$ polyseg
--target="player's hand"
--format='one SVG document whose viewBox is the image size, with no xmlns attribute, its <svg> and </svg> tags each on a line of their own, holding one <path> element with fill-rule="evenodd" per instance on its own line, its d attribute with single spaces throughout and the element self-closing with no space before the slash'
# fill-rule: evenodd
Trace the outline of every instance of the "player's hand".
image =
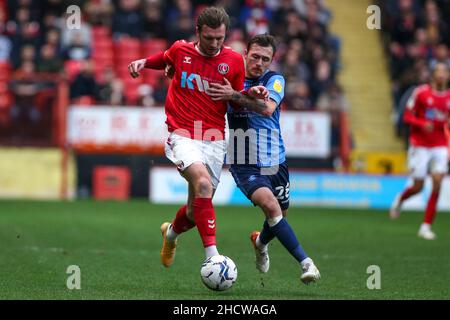
<svg viewBox="0 0 450 320">
<path fill-rule="evenodd" d="M 248 92 L 249 95 L 252 96 L 257 99 L 263 99 L 267 101 L 269 98 L 269 92 L 267 88 L 263 86 L 254 86 L 249 89 Z"/>
<path fill-rule="evenodd" d="M 145 65 L 146 59 L 140 59 L 132 62 L 128 65 L 128 69 L 130 73 L 131 77 L 135 78 L 139 77 L 140 73 L 141 70 L 144 69 Z"/>
<path fill-rule="evenodd" d="M 175 71 L 175 69 L 172 64 L 167 64 L 165 68 L 165 76 L 169 78 L 169 79 L 173 79 Z"/>
<path fill-rule="evenodd" d="M 211 98 L 211 99 L 215 101 L 220 100 L 231 100 L 233 95 L 235 92 L 231 85 L 231 84 L 225 77 L 224 80 L 225 84 L 211 83 L 210 83 L 209 87 L 206 92 Z"/>
<path fill-rule="evenodd" d="M 424 129 L 427 132 L 432 132 L 434 128 L 434 124 L 431 122 L 427 122 L 426 124 L 425 122 Z"/>
</svg>

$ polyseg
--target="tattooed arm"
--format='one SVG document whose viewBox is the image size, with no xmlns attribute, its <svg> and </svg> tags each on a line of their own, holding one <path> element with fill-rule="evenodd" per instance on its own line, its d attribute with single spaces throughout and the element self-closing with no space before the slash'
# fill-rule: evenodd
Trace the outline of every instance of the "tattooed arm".
<svg viewBox="0 0 450 320">
<path fill-rule="evenodd" d="M 270 116 L 276 108 L 276 103 L 268 98 L 269 94 L 268 90 L 263 86 L 256 86 L 252 87 L 245 93 L 235 91 L 228 80 L 224 77 L 225 85 L 214 83 L 211 84 L 207 92 L 211 97 L 212 100 L 220 100 L 229 101 L 236 105 L 265 116 Z M 272 107 L 274 103 L 275 107 Z"/>
</svg>

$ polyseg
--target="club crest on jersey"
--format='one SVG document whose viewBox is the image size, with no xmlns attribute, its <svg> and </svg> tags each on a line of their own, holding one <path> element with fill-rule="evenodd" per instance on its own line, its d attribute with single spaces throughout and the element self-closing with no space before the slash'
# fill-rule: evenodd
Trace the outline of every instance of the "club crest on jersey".
<svg viewBox="0 0 450 320">
<path fill-rule="evenodd" d="M 187 56 L 185 56 L 183 62 L 183 63 L 187 63 L 190 64 L 191 62 L 191 57 Z"/>
<path fill-rule="evenodd" d="M 218 69 L 219 73 L 221 73 L 223 75 L 227 74 L 229 70 L 229 68 L 228 64 L 224 63 L 222 63 L 218 65 Z"/>
</svg>

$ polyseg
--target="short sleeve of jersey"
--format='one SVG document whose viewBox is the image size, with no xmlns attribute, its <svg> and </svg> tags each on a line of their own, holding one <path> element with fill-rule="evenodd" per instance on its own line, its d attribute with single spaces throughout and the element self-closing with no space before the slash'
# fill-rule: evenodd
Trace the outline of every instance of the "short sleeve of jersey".
<svg viewBox="0 0 450 320">
<path fill-rule="evenodd" d="M 178 48 L 180 48 L 183 44 L 187 43 L 183 40 L 179 40 L 175 42 L 174 42 L 171 47 L 164 52 L 164 59 L 167 63 L 171 63 L 172 64 L 175 59 L 176 52 Z"/>
<path fill-rule="evenodd" d="M 283 76 L 279 75 L 273 75 L 268 81 L 266 85 L 266 87 L 269 91 L 269 97 L 273 100 L 279 105 L 284 97 L 285 81 Z"/>
</svg>

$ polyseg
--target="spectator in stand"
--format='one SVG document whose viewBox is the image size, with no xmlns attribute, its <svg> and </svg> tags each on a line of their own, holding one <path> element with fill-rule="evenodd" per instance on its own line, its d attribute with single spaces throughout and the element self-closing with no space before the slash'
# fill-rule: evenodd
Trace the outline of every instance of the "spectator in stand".
<svg viewBox="0 0 450 320">
<path fill-rule="evenodd" d="M 10 112 L 11 114 L 12 124 L 19 136 L 25 136 L 31 127 L 28 126 L 33 126 L 41 120 L 41 113 L 35 105 L 34 99 L 37 93 L 42 86 L 42 83 L 37 82 L 35 79 L 35 64 L 31 61 L 24 61 L 19 68 L 14 74 L 14 80 L 11 81 L 9 87 L 14 96 L 14 103 L 11 108 Z"/>
<path fill-rule="evenodd" d="M 294 49 L 289 49 L 285 55 L 282 61 L 281 72 L 285 77 L 287 82 L 300 80 L 303 81 L 309 81 L 310 73 L 309 69 L 305 62 L 303 62 L 298 51 Z"/>
<path fill-rule="evenodd" d="M 90 49 L 91 47 L 92 33 L 90 24 L 84 20 L 85 16 L 83 13 L 81 16 L 81 23 L 79 28 L 68 28 L 66 24 L 67 19 L 69 14 L 65 13 L 61 19 L 58 19 L 58 27 L 61 32 L 60 38 L 61 43 L 61 47 L 63 51 L 68 47 L 74 42 L 74 38 L 78 38 L 77 42 L 81 44 L 81 45 Z M 72 0 L 70 1 L 74 4 Z"/>
<path fill-rule="evenodd" d="M 331 82 L 328 86 L 324 92 L 322 92 L 318 99 L 317 105 L 317 109 L 321 111 L 332 112 L 337 112 L 348 111 L 349 107 L 349 103 L 345 96 L 341 87 L 335 82 Z"/>
<path fill-rule="evenodd" d="M 0 62 L 2 62 L 9 61 L 9 60 L 13 45 L 9 38 L 0 31 Z"/>
<path fill-rule="evenodd" d="M 170 79 L 169 79 L 163 75 L 160 75 L 159 82 L 158 80 L 156 84 L 153 88 L 153 92 L 152 95 L 154 99 L 155 105 L 160 106 L 164 106 L 167 96 L 167 89 L 170 83 Z"/>
<path fill-rule="evenodd" d="M 288 110 L 299 111 L 309 111 L 314 109 L 313 105 L 310 98 L 310 91 L 307 82 L 303 81 L 296 82 L 287 83 L 285 102 L 286 100 L 286 106 Z"/>
<path fill-rule="evenodd" d="M 114 7 L 112 1 L 108 0 L 98 0 L 94 1 L 88 1 L 84 7 L 89 23 L 94 26 L 106 26 L 111 27 L 113 14 L 114 14 Z"/>
<path fill-rule="evenodd" d="M 146 108 L 149 107 L 154 107 L 155 105 L 155 100 L 153 96 L 154 91 L 152 86 L 146 84 L 142 84 L 138 89 L 139 97 L 138 101 L 140 102 L 138 104 Z"/>
<path fill-rule="evenodd" d="M 437 45 L 434 52 L 434 56 L 431 60 L 429 65 L 433 68 L 436 63 L 442 63 L 447 64 L 450 68 L 450 57 L 448 48 L 446 44 L 442 43 L 438 45 Z"/>
<path fill-rule="evenodd" d="M 94 100 L 96 96 L 97 90 L 97 84 L 93 74 L 93 68 L 91 60 L 83 60 L 80 72 L 75 78 L 71 85 L 70 92 L 70 97 L 72 100 L 80 97 L 87 96 Z"/>
<path fill-rule="evenodd" d="M 140 0 L 119 0 L 118 5 L 112 19 L 112 27 L 113 37 L 117 39 L 123 36 L 127 36 L 135 38 L 140 38 L 142 34 L 142 20 L 141 15 Z"/>
<path fill-rule="evenodd" d="M 143 35 L 142 33 L 143 38 L 167 38 L 167 33 L 164 22 L 164 18 L 162 9 L 162 5 L 157 1 L 151 1 L 145 3 L 144 15 L 142 21 L 142 27 Z"/>
<path fill-rule="evenodd" d="M 297 5 L 297 9 L 301 15 L 307 17 L 312 14 L 315 18 L 321 25 L 326 26 L 329 22 L 331 18 L 331 12 L 325 8 L 324 1 L 322 0 L 299 0 Z"/>
<path fill-rule="evenodd" d="M 248 36 L 252 37 L 259 34 L 269 33 L 269 21 L 271 20 L 272 12 L 266 5 L 264 0 L 246 0 L 245 5 L 241 8 L 240 17 L 240 25 L 245 26 L 245 30 Z"/>
<path fill-rule="evenodd" d="M 190 16 L 193 20 L 194 18 L 194 9 L 191 0 L 175 0 L 173 1 L 174 5 L 168 8 L 167 13 L 166 26 L 169 28 L 172 22 L 177 20 L 182 16 Z"/>
<path fill-rule="evenodd" d="M 217 0 L 215 1 L 209 1 L 212 3 L 204 3 L 204 5 L 213 5 L 219 7 L 223 7 L 230 17 L 230 31 L 238 29 L 244 32 L 243 27 L 240 23 L 239 18 L 241 11 L 241 6 L 240 1 L 232 0 Z M 203 1 L 201 2 L 205 2 L 207 1 Z"/>
<path fill-rule="evenodd" d="M 293 0 L 281 0 L 276 9 L 275 7 L 272 17 L 270 27 L 273 33 L 278 35 L 281 34 L 285 31 L 288 14 L 296 13 L 298 14 Z"/>
<path fill-rule="evenodd" d="M 57 52 L 57 53 L 59 56 L 61 52 L 60 33 L 59 29 L 55 28 L 50 28 L 45 34 L 44 39 L 44 43 L 48 44 L 53 46 Z"/>
<path fill-rule="evenodd" d="M 41 48 L 40 52 L 40 56 L 37 63 L 37 71 L 47 73 L 57 73 L 61 71 L 63 65 L 62 61 L 56 52 L 56 48 L 50 44 L 44 44 Z"/>
<path fill-rule="evenodd" d="M 315 105 L 319 96 L 328 86 L 332 82 L 331 73 L 331 67 L 329 61 L 324 58 L 317 63 L 311 83 L 311 98 L 313 105 Z"/>
<path fill-rule="evenodd" d="M 308 26 L 305 20 L 301 18 L 299 14 L 295 11 L 289 11 L 286 16 L 283 23 L 281 28 L 278 34 L 283 35 L 284 42 L 289 42 L 293 39 L 299 39 L 305 42 L 308 37 Z"/>
<path fill-rule="evenodd" d="M 103 75 L 103 79 L 101 83 L 97 86 L 96 99 L 97 104 L 113 105 L 111 106 L 124 105 L 125 103 L 125 97 L 123 93 L 124 88 L 123 83 L 120 79 L 115 76 L 114 70 L 110 67 L 104 69 Z"/>
<path fill-rule="evenodd" d="M 21 7 L 17 9 L 14 18 L 16 19 L 8 21 L 6 27 L 6 31 L 10 38 L 13 43 L 13 48 L 11 53 L 11 57 L 13 61 L 13 65 L 17 68 L 20 64 L 18 57 L 20 56 L 19 52 L 20 52 L 23 45 L 29 44 L 35 47 L 37 47 L 39 44 L 40 27 L 38 22 L 31 19 L 31 15 L 30 8 L 26 7 Z"/>
<path fill-rule="evenodd" d="M 243 31 L 240 29 L 235 29 L 230 31 L 225 45 L 229 46 L 234 50 L 244 55 L 244 52 L 247 46 L 245 41 L 245 37 Z"/>
<path fill-rule="evenodd" d="M 36 62 L 36 51 L 35 47 L 30 44 L 28 44 L 21 47 L 20 55 L 16 58 L 16 63 L 18 64 L 13 67 L 17 70 L 23 63 L 24 62 L 29 62 L 27 61 L 34 63 Z"/>
<path fill-rule="evenodd" d="M 91 51 L 88 45 L 87 45 L 83 42 L 83 38 L 81 33 L 79 32 L 74 34 L 71 41 L 67 47 L 63 50 L 63 56 L 64 60 L 85 60 L 91 57 Z"/>
<path fill-rule="evenodd" d="M 190 39 L 194 37 L 195 33 L 195 28 L 192 19 L 190 15 L 179 15 L 177 20 L 173 21 L 168 29 L 168 43 L 172 43 L 180 39 Z"/>
</svg>

